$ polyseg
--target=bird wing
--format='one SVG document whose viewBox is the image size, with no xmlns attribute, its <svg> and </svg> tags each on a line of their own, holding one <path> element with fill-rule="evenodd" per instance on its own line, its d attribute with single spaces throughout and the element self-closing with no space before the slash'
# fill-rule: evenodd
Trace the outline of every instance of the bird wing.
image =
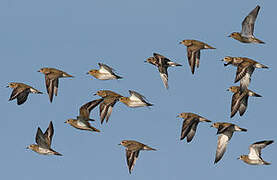
<svg viewBox="0 0 277 180">
<path fill-rule="evenodd" d="M 52 102 L 53 98 L 54 84 L 55 79 L 51 79 L 50 80 L 49 75 L 45 75 L 45 80 L 47 92 L 49 96 L 50 102 Z"/>
<path fill-rule="evenodd" d="M 253 66 L 249 66 L 246 70 L 246 74 L 241 78 L 240 83 L 240 87 L 241 91 L 245 91 L 248 87 L 249 83 L 250 85 L 251 80 L 251 76 L 255 69 Z"/>
<path fill-rule="evenodd" d="M 95 100 L 94 100 L 87 103 L 81 106 L 79 110 L 79 116 L 86 120 L 90 119 L 89 118 L 90 113 L 93 108 L 94 108 L 103 101 L 103 98 Z"/>
<path fill-rule="evenodd" d="M 160 75 L 161 78 L 165 87 L 168 89 L 168 74 L 167 67 L 169 66 L 159 66 L 158 68 Z"/>
<path fill-rule="evenodd" d="M 196 132 L 199 121 L 197 121 L 193 123 L 189 132 L 187 135 L 187 142 L 191 142 L 191 141 L 193 138 Z"/>
<path fill-rule="evenodd" d="M 57 96 L 58 92 L 59 79 L 57 78 L 53 80 L 53 87 L 55 96 Z"/>
<path fill-rule="evenodd" d="M 184 139 L 188 134 L 191 130 L 193 123 L 197 122 L 198 120 L 197 118 L 189 117 L 191 118 L 184 119 L 181 132 L 181 136 L 180 140 Z"/>
<path fill-rule="evenodd" d="M 260 6 L 256 6 L 256 8 L 251 11 L 245 18 L 242 23 L 242 28 L 241 32 L 242 36 L 249 37 L 253 37 L 254 30 L 254 26 L 258 13 L 260 9 Z"/>
<path fill-rule="evenodd" d="M 274 142 L 275 141 L 269 140 L 271 141 L 262 141 L 256 142 L 250 145 L 249 148 L 249 153 L 248 157 L 251 159 L 260 159 L 261 157 L 261 150 L 267 146 L 268 145 Z"/>
<path fill-rule="evenodd" d="M 138 151 L 134 151 L 128 150 L 126 148 L 126 158 L 129 171 L 130 175 L 131 173 L 131 172 L 133 169 L 137 159 L 138 159 L 139 153 L 139 149 Z"/>
<path fill-rule="evenodd" d="M 98 63 L 99 67 L 100 67 L 99 72 L 102 73 L 106 73 L 113 74 L 113 68 L 112 68 L 107 65 L 102 63 Z"/>
<path fill-rule="evenodd" d="M 144 99 L 146 98 L 144 96 L 140 94 L 135 91 L 129 90 L 129 94 L 131 95 L 129 98 L 130 100 L 139 101 L 137 100 L 142 101 L 146 101 Z"/>
<path fill-rule="evenodd" d="M 52 121 L 51 120 L 47 129 L 44 134 L 44 138 L 48 146 L 51 147 L 52 138 L 54 133 L 54 130 Z"/>
<path fill-rule="evenodd" d="M 99 108 L 100 112 L 100 117 L 101 125 L 106 117 L 106 122 L 107 123 L 112 112 L 112 109 L 118 100 L 118 98 L 116 97 L 109 96 L 107 97 L 106 97 L 102 103 L 101 103 Z"/>
<path fill-rule="evenodd" d="M 248 97 L 250 96 L 246 95 L 241 99 L 240 107 L 239 108 L 239 113 L 241 117 L 245 112 L 247 108 L 248 102 Z"/>
<path fill-rule="evenodd" d="M 246 75 L 247 72 L 247 68 L 251 65 L 247 62 L 242 62 L 242 63 L 238 65 L 236 73 L 235 83 L 239 81 Z"/>
<path fill-rule="evenodd" d="M 194 74 L 196 61 L 197 57 L 197 52 L 201 50 L 196 46 L 192 45 L 188 47 L 187 48 L 187 54 L 189 65 L 190 65 L 192 74 Z"/>
<path fill-rule="evenodd" d="M 231 139 L 232 133 L 233 132 L 228 131 L 224 131 L 226 132 L 221 133 L 218 137 L 217 147 L 215 160 L 214 163 L 217 163 L 223 156 L 226 150 L 227 145 L 229 140 Z"/>
<path fill-rule="evenodd" d="M 30 89 L 26 89 L 24 90 L 17 95 L 17 104 L 20 105 L 24 103 L 27 99 L 30 91 Z"/>
<path fill-rule="evenodd" d="M 13 99 L 17 98 L 18 95 L 24 91 L 24 88 L 20 87 L 15 87 L 17 88 L 14 88 L 9 99 L 9 101 L 13 100 Z"/>
<path fill-rule="evenodd" d="M 39 127 L 38 128 L 36 135 L 36 142 L 39 146 L 40 147 L 47 149 L 51 148 L 50 147 L 47 142 L 44 135 Z"/>
<path fill-rule="evenodd" d="M 196 67 L 199 68 L 200 62 L 200 50 L 199 50 L 195 52 L 196 63 Z"/>
<path fill-rule="evenodd" d="M 242 101 L 245 101 L 242 99 L 247 98 L 248 100 L 248 97 L 247 92 L 242 92 L 244 93 L 236 92 L 238 93 L 234 93 L 232 97 L 231 110 L 231 118 L 235 115 L 238 110 L 241 112 L 242 109 L 240 108 L 244 108 L 242 106 Z"/>
</svg>

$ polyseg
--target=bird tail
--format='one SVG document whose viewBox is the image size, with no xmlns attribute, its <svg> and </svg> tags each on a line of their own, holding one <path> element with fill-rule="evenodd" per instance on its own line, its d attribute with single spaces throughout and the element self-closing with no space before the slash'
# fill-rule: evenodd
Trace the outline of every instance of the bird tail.
<svg viewBox="0 0 277 180">
<path fill-rule="evenodd" d="M 263 42 L 263 41 L 256 38 L 255 37 L 255 41 L 256 43 L 265 44 L 265 42 Z"/>
<path fill-rule="evenodd" d="M 205 118 L 201 117 L 199 120 L 202 122 L 213 122 Z"/>
<path fill-rule="evenodd" d="M 244 128 L 239 128 L 239 131 L 243 131 L 246 132 L 248 130 Z"/>
<path fill-rule="evenodd" d="M 173 62 L 168 62 L 169 66 L 181 66 L 183 65 Z"/>
<path fill-rule="evenodd" d="M 116 79 L 122 79 L 123 77 L 116 75 L 115 74 Z"/>
<path fill-rule="evenodd" d="M 63 72 L 63 77 L 73 77 L 73 76 L 68 74 L 65 72 Z"/>
<path fill-rule="evenodd" d="M 257 68 L 264 68 L 268 69 L 268 67 L 262 64 L 258 63 L 254 66 Z"/>
<path fill-rule="evenodd" d="M 63 156 L 63 155 L 55 151 L 54 150 L 54 155 Z"/>
<path fill-rule="evenodd" d="M 217 49 L 213 47 L 206 44 L 204 47 L 206 49 Z"/>
<path fill-rule="evenodd" d="M 253 96 L 258 97 L 262 97 L 262 96 L 256 93 L 254 93 Z"/>
<path fill-rule="evenodd" d="M 271 163 L 264 161 L 263 160 L 264 165 L 270 165 Z"/>
<path fill-rule="evenodd" d="M 148 146 L 144 146 L 144 150 L 151 150 L 155 151 L 157 150 Z"/>
<path fill-rule="evenodd" d="M 97 128 L 90 126 L 92 127 L 90 127 L 92 131 L 96 132 L 100 132 L 100 130 L 96 129 Z"/>
</svg>

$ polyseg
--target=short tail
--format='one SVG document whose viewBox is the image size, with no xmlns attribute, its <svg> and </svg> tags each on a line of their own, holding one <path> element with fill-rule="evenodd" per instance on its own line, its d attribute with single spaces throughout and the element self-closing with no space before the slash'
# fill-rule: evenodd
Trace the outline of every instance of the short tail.
<svg viewBox="0 0 277 180">
<path fill-rule="evenodd" d="M 266 165 L 271 165 L 271 163 L 264 161 L 263 160 L 263 164 Z"/>
<path fill-rule="evenodd" d="M 63 77 L 75 77 L 64 72 L 63 73 Z"/>
<path fill-rule="evenodd" d="M 258 97 L 262 97 L 262 96 L 256 93 L 254 93 L 253 96 Z"/>
<path fill-rule="evenodd" d="M 168 62 L 168 64 L 170 67 L 173 66 L 181 66 L 183 65 L 173 62 Z"/>
<path fill-rule="evenodd" d="M 116 75 L 115 74 L 116 79 L 122 79 L 123 77 Z"/>
<path fill-rule="evenodd" d="M 157 151 L 157 150 L 148 146 L 146 146 L 145 145 L 144 150 L 150 150 Z"/>
<path fill-rule="evenodd" d="M 240 131 L 242 131 L 246 132 L 248 130 L 244 128 L 240 128 Z"/>
<path fill-rule="evenodd" d="M 54 152 L 54 155 L 63 156 L 63 155 L 57 152 Z"/>
<path fill-rule="evenodd" d="M 263 42 L 263 41 L 256 38 L 256 43 L 263 44 L 265 44 L 265 42 Z"/>
<path fill-rule="evenodd" d="M 206 49 L 217 49 L 213 47 L 206 44 L 204 47 Z"/>
<path fill-rule="evenodd" d="M 149 106 L 153 106 L 153 104 L 146 102 L 146 105 Z"/>
<path fill-rule="evenodd" d="M 91 126 L 91 130 L 94 132 L 100 132 L 100 130 L 96 129 L 96 128 Z"/>
</svg>

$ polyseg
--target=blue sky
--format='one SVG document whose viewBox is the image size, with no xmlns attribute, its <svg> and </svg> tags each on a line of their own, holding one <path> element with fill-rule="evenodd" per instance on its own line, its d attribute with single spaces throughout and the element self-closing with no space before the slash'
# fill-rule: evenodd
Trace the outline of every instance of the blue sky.
<svg viewBox="0 0 277 180">
<path fill-rule="evenodd" d="M 208 178 L 229 180 L 234 178 L 245 179 L 276 178 L 276 143 L 263 150 L 263 158 L 273 164 L 269 166 L 250 166 L 236 159 L 239 155 L 248 153 L 248 145 L 259 140 L 271 139 L 276 140 L 276 86 L 273 80 L 277 73 L 275 67 L 277 63 L 274 56 L 276 49 L 276 20 L 274 22 L 276 2 L 248 0 L 242 1 L 202 1 L 198 0 L 188 1 L 171 1 L 149 0 L 132 1 L 128 0 L 109 1 L 105 0 L 83 0 L 79 1 L 67 0 L 54 1 L 30 0 L 1 0 L 0 5 L 0 54 L 1 64 L 0 69 L 2 122 L 0 127 L 1 147 L 0 179 L 7 179 L 69 179 L 158 179 L 162 180 L 191 178 L 195 179 Z M 109 89 L 128 97 L 128 89 L 137 91 L 144 95 L 154 106 L 150 108 L 131 109 L 121 103 L 116 104 L 108 124 L 100 125 L 98 108 L 91 112 L 91 117 L 98 120 L 91 124 L 101 130 L 101 134 L 77 130 L 64 123 L 66 119 L 76 117 L 81 105 L 96 98 L 93 94 L 99 89 Z M 225 56 L 245 56 L 258 61 L 270 67 L 269 69 L 257 69 L 253 74 L 249 89 L 261 94 L 263 98 L 249 98 L 248 109 L 243 117 L 229 118 L 232 93 L 225 90 L 233 85 L 236 69 L 230 66 L 224 67 L 220 60 Z M 195 112 L 213 121 L 227 121 L 248 129 L 248 133 L 236 132 L 228 145 L 225 155 L 218 164 L 213 165 L 217 141 L 216 130 L 207 123 L 200 123 L 196 135 L 190 144 L 179 140 L 182 120 L 175 117 L 182 112 Z M 227 37 L 231 32 L 240 31 L 242 19 L 257 5 L 262 6 L 255 25 L 255 36 L 267 43 L 263 45 L 244 44 Z M 44 131 L 52 119 L 55 131 L 51 147 L 65 156 L 43 156 L 26 149 L 27 145 L 35 143 L 35 135 L 38 125 Z M 71 79 L 60 79 L 59 94 L 50 104 L 46 91 L 43 74 L 36 72 L 42 67 L 55 67 L 75 76 Z M 186 48 L 178 43 L 184 39 L 197 39 L 217 48 L 216 50 L 202 50 L 201 55 L 200 68 L 192 75 L 188 66 Z M 124 148 L 116 144 L 125 139 L 134 139 L 159 150 L 155 152 L 142 151 L 132 174 L 129 175 L 126 163 Z M 154 51 L 170 58 L 184 67 L 169 68 L 169 91 L 164 88 L 158 72 L 152 65 L 142 62 L 151 55 Z M 12 90 L 5 87 L 10 82 L 23 82 L 46 93 L 41 95 L 30 94 L 26 104 L 17 106 L 15 101 L 7 102 Z M 98 61 L 107 64 L 114 68 L 124 79 L 117 81 L 100 81 L 86 74 L 89 69 L 97 68 Z"/>
</svg>

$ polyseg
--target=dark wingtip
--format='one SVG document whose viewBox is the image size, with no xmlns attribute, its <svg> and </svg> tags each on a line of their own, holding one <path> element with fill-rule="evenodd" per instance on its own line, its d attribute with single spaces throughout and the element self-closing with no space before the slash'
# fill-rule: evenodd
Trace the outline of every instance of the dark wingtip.
<svg viewBox="0 0 277 180">
<path fill-rule="evenodd" d="M 241 128 L 241 131 L 247 132 L 247 129 L 243 128 Z"/>
<path fill-rule="evenodd" d="M 267 143 L 267 145 L 269 145 L 273 143 L 274 141 L 273 140 L 269 140 Z"/>
</svg>

